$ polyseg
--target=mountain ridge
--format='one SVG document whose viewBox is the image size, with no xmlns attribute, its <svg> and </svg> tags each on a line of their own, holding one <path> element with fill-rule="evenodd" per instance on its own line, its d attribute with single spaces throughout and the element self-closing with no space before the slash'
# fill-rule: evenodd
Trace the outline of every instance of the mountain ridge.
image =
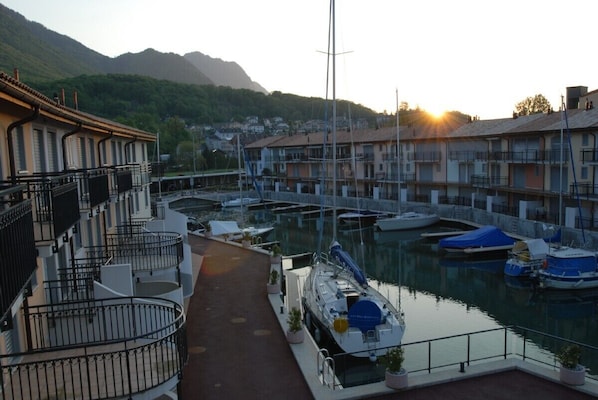
<svg viewBox="0 0 598 400">
<path fill-rule="evenodd" d="M 197 51 L 182 56 L 174 53 L 162 53 L 150 48 L 138 53 L 125 53 L 113 58 L 101 54 L 70 37 L 48 29 L 38 22 L 28 20 L 26 17 L 0 4 L 0 69 L 10 74 L 14 69 L 18 69 L 21 80 L 27 83 L 64 79 L 82 75 L 105 74 L 124 74 L 139 75 L 181 83 L 203 85 L 228 86 L 234 89 L 248 89 L 267 94 L 267 90 L 252 80 L 237 63 L 214 58 Z"/>
</svg>

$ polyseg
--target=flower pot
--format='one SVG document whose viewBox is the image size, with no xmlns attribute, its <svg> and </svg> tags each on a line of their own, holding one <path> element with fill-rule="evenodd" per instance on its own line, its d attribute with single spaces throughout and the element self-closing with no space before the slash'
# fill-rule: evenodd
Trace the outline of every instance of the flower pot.
<svg viewBox="0 0 598 400">
<path fill-rule="evenodd" d="M 249 248 L 251 245 L 251 240 L 242 240 L 242 246 L 245 248 Z"/>
<path fill-rule="evenodd" d="M 585 382 L 585 367 L 578 364 L 575 369 L 572 369 L 561 366 L 560 368 L 559 375 L 560 381 L 566 384 L 571 385 L 583 385 Z"/>
<path fill-rule="evenodd" d="M 407 371 L 402 367 L 401 370 L 397 373 L 390 372 L 388 369 L 385 372 L 385 383 L 387 387 L 394 389 L 402 389 L 408 387 L 408 375 Z"/>
<path fill-rule="evenodd" d="M 273 264 L 280 264 L 282 259 L 283 258 L 279 255 L 275 256 L 270 256 L 270 263 Z"/>
<path fill-rule="evenodd" d="M 267 293 L 270 294 L 279 294 L 281 290 L 280 287 L 280 283 L 276 282 L 278 283 L 272 284 L 268 283 L 267 286 Z"/>
<path fill-rule="evenodd" d="M 287 341 L 292 344 L 302 343 L 304 340 L 304 331 L 305 330 L 301 329 L 300 330 L 295 332 L 287 331 L 286 333 Z"/>
</svg>

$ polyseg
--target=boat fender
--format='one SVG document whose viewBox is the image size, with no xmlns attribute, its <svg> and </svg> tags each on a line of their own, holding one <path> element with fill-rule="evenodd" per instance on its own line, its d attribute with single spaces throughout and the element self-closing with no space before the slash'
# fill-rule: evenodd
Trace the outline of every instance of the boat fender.
<svg viewBox="0 0 598 400">
<path fill-rule="evenodd" d="M 347 331 L 349 326 L 348 320 L 345 318 L 336 318 L 333 323 L 334 328 L 336 332 L 341 333 L 343 333 Z"/>
<path fill-rule="evenodd" d="M 544 261 L 543 259 L 542 268 L 545 269 L 546 269 L 548 265 L 548 263 L 546 259 Z"/>
</svg>

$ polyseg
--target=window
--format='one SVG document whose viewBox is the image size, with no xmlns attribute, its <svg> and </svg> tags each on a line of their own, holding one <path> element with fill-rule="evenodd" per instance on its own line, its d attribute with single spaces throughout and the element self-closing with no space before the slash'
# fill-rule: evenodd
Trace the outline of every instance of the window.
<svg viewBox="0 0 598 400">
<path fill-rule="evenodd" d="M 581 179 L 588 179 L 588 168 L 586 167 L 582 167 L 581 170 Z"/>
<path fill-rule="evenodd" d="M 586 133 L 585 132 L 582 136 L 582 146 L 588 146 L 589 144 L 589 135 Z"/>
</svg>

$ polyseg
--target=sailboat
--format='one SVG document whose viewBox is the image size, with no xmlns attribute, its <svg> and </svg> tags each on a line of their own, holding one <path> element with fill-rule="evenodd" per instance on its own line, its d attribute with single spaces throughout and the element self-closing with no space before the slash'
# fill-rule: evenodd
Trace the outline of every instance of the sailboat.
<svg viewBox="0 0 598 400">
<path fill-rule="evenodd" d="M 261 198 L 243 197 L 242 184 L 241 154 L 240 135 L 237 135 L 237 147 L 238 169 L 238 176 L 239 194 L 238 198 L 231 199 L 221 202 L 221 208 L 243 207 L 248 205 L 260 203 L 262 200 Z"/>
<path fill-rule="evenodd" d="M 581 289 L 598 288 L 598 257 L 597 252 L 593 251 L 565 246 L 550 248 L 542 267 L 533 273 L 533 277 L 541 288 L 554 289 Z M 561 160 L 563 160 L 563 151 L 564 147 L 563 134 L 563 120 L 569 135 L 568 123 L 565 103 L 562 99 L 561 106 Z M 562 187 L 559 196 L 559 206 L 560 214 L 562 211 Z M 560 181 L 562 186 L 563 178 L 563 164 L 561 161 L 561 174 Z M 573 174 L 575 179 L 575 168 L 573 168 Z M 559 213 L 559 224 L 562 217 Z M 576 193 L 577 197 L 577 184 L 575 184 Z M 572 163 L 575 158 L 571 156 Z M 568 146 L 570 152 L 572 146 Z"/>
<path fill-rule="evenodd" d="M 334 237 L 328 254 L 316 254 L 309 274 L 304 284 L 302 300 L 306 325 L 309 329 L 318 331 L 327 335 L 345 352 L 356 357 L 368 357 L 373 360 L 382 355 L 386 354 L 387 348 L 400 345 L 405 329 L 405 324 L 402 314 L 379 292 L 368 284 L 366 275 Z M 334 0 L 330 0 L 332 51 L 327 53 L 332 56 L 332 108 L 333 198 L 333 232 L 336 237 L 336 102 L 335 83 Z"/>
<path fill-rule="evenodd" d="M 398 197 L 398 211 L 396 215 L 384 218 L 379 218 L 376 222 L 377 227 L 382 231 L 390 231 L 416 229 L 430 226 L 440 221 L 440 219 L 438 215 L 434 213 L 424 213 L 412 211 L 401 213 L 401 171 L 400 148 L 400 138 L 398 98 L 398 89 L 396 92 L 396 100 L 397 104 L 396 117 L 397 167 Z"/>
</svg>

